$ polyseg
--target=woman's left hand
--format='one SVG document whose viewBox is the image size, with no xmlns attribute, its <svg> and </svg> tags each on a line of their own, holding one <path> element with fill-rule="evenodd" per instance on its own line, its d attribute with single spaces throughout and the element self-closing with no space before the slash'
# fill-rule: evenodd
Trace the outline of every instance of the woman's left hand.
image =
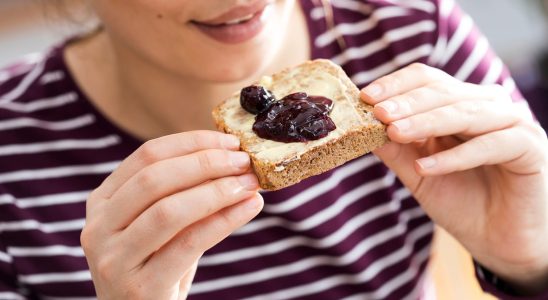
<svg viewBox="0 0 548 300">
<path fill-rule="evenodd" d="M 388 124 L 387 133 L 392 142 L 373 152 L 392 169 L 410 190 L 433 221 L 448 231 L 464 245 L 478 262 L 525 293 L 534 293 L 546 288 L 548 280 L 548 142 L 546 134 L 534 120 L 523 104 L 512 103 L 511 96 L 499 85 L 483 86 L 462 82 L 439 70 L 420 64 L 414 64 L 377 80 L 362 91 L 362 100 L 375 106 L 374 113 L 383 123 Z"/>
</svg>

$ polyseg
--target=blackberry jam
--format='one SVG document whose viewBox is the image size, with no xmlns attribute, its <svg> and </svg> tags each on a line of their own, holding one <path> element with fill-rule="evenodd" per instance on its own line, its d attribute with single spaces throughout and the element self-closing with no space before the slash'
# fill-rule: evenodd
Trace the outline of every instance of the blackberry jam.
<svg viewBox="0 0 548 300">
<path fill-rule="evenodd" d="M 253 125 L 253 131 L 262 138 L 268 139 L 281 142 L 305 142 L 322 138 L 326 136 L 337 127 L 328 115 L 333 110 L 333 101 L 325 97 L 319 96 L 310 96 L 302 92 L 290 94 L 278 101 L 273 100 L 264 94 L 265 88 L 260 89 L 247 87 L 242 90 L 241 97 L 241 103 L 243 108 L 250 112 L 254 111 L 258 112 Z M 249 97 L 251 101 L 245 101 L 244 90 L 246 95 L 251 94 L 255 98 Z M 257 107 L 253 107 L 253 103 L 257 103 Z M 244 102 L 248 107 L 244 108 Z M 256 102 L 254 99 L 260 99 Z M 272 96 L 270 92 L 268 96 Z"/>
<path fill-rule="evenodd" d="M 243 108 L 250 113 L 257 114 L 262 112 L 269 108 L 272 103 L 275 99 L 271 92 L 267 90 L 261 86 L 249 86 L 243 89 L 240 94 L 240 103 Z"/>
</svg>

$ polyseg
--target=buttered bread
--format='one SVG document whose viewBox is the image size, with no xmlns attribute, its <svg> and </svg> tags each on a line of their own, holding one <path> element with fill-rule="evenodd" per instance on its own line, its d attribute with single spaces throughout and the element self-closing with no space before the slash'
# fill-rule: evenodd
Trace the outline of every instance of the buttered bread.
<svg viewBox="0 0 548 300">
<path fill-rule="evenodd" d="M 324 137 L 304 142 L 282 142 L 259 137 L 252 129 L 257 116 L 243 109 L 240 103 L 240 91 L 234 94 L 214 109 L 213 116 L 218 128 L 227 133 L 233 134 L 240 138 L 242 150 L 248 152 L 251 158 L 253 168 L 263 189 L 268 190 L 277 190 L 299 182 L 305 178 L 325 172 L 350 160 L 363 155 L 388 142 L 385 126 L 373 116 L 372 107 L 360 101 L 358 88 L 353 84 L 341 68 L 328 60 L 319 59 L 305 63 L 270 76 L 264 76 L 256 85 L 263 87 L 279 99 L 294 93 L 304 93 L 331 99 L 333 103 L 329 116 L 336 127 Z"/>
</svg>

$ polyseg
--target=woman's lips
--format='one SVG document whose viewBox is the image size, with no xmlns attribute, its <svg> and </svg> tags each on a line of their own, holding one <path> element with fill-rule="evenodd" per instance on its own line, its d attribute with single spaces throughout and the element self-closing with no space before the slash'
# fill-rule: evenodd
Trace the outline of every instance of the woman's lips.
<svg viewBox="0 0 548 300">
<path fill-rule="evenodd" d="M 196 21 L 192 21 L 192 24 L 196 26 L 199 30 L 208 36 L 222 43 L 233 44 L 241 43 L 249 40 L 259 34 L 264 27 L 264 20 L 269 10 L 272 9 L 272 5 L 268 5 L 262 7 L 259 11 L 255 10 L 255 13 L 247 14 L 248 15 L 242 14 L 233 16 L 232 19 L 225 19 L 226 21 L 222 23 L 212 22 L 204 23 Z"/>
</svg>

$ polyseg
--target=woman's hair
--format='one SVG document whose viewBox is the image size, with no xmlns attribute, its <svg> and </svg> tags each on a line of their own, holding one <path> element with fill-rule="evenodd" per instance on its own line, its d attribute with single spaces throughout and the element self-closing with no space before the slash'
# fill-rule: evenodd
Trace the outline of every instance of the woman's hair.
<svg viewBox="0 0 548 300">
<path fill-rule="evenodd" d="M 84 36 L 97 31 L 101 28 L 99 20 L 94 13 L 89 0 L 82 0 L 78 1 L 72 0 L 37 0 L 42 6 L 42 10 L 47 21 L 58 24 L 61 23 L 61 26 L 54 26 L 59 29 L 61 35 L 68 36 L 80 35 Z"/>
<path fill-rule="evenodd" d="M 95 19 L 94 13 L 90 6 L 90 2 L 87 0 L 73 1 L 75 0 L 41 0 L 40 3 L 42 4 L 44 13 L 48 19 L 57 20 L 61 19 L 69 22 L 75 25 L 80 25 L 85 24 Z"/>
</svg>

